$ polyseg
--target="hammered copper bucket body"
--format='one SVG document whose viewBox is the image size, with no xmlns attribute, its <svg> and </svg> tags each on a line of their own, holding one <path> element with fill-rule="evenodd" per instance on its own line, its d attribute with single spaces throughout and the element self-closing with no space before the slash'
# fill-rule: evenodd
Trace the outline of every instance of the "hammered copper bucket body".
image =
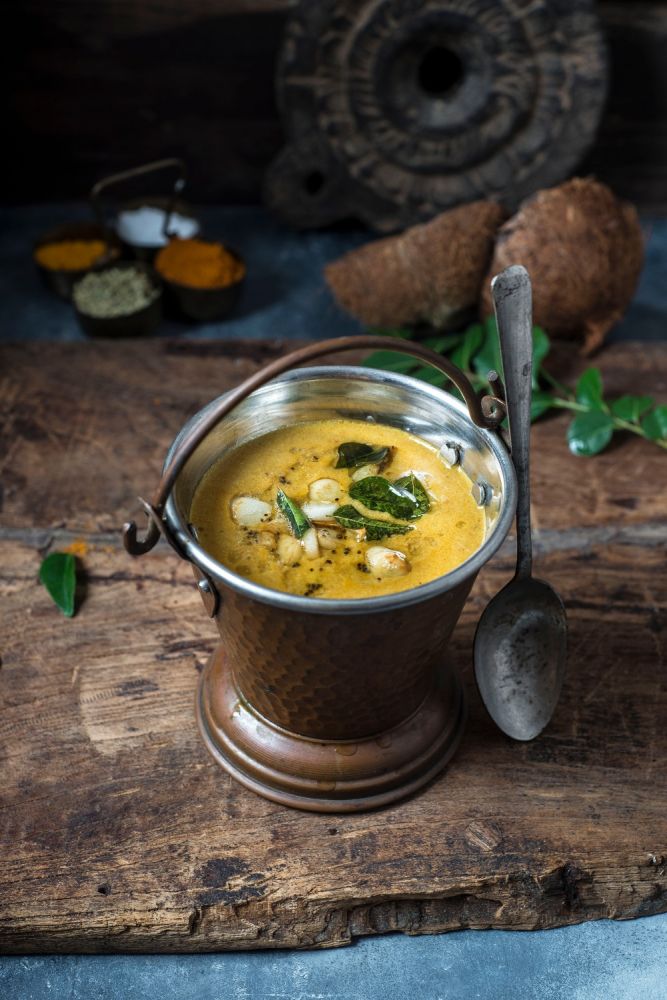
<svg viewBox="0 0 667 1000">
<path fill-rule="evenodd" d="M 464 731 L 465 705 L 460 680 L 446 660 L 446 646 L 478 571 L 503 541 L 514 515 L 515 481 L 511 461 L 497 433 L 473 422 L 465 404 L 438 388 L 402 375 L 353 366 L 294 369 L 237 401 L 221 420 L 213 419 L 223 403 L 218 399 L 192 418 L 172 445 L 164 470 L 169 482 L 164 505 L 145 505 L 154 522 L 180 554 L 191 562 L 206 609 L 218 626 L 222 641 L 202 674 L 197 703 L 199 723 L 206 744 L 219 763 L 249 788 L 283 804 L 320 811 L 345 812 L 380 806 L 404 796 L 434 777 L 452 755 Z M 281 426 L 332 417 L 375 421 L 404 429 L 442 448 L 445 460 L 461 466 L 486 517 L 486 538 L 481 548 L 459 568 L 423 586 L 378 598 L 337 600 L 297 596 L 267 589 L 231 572 L 200 548 L 188 519 L 195 488 L 213 461 L 243 442 Z M 502 418 L 502 406 L 485 418 L 477 400 L 475 417 L 491 426 Z M 175 456 L 189 453 L 174 473 Z M 146 550 L 134 538 L 135 552 Z"/>
</svg>

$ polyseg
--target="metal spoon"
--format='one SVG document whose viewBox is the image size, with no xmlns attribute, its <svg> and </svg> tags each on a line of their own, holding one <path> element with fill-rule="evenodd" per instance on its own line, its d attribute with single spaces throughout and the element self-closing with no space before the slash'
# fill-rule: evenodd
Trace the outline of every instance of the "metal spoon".
<svg viewBox="0 0 667 1000">
<path fill-rule="evenodd" d="M 518 480 L 517 529 L 517 560 L 515 577 L 489 603 L 478 624 L 474 645 L 474 668 L 479 691 L 489 713 L 500 729 L 515 740 L 530 740 L 536 737 L 549 722 L 559 698 L 565 668 L 567 624 L 562 600 L 550 585 L 531 576 L 532 563 L 529 468 L 532 349 L 532 300 L 530 280 L 526 269 L 515 264 L 493 279 L 492 292 L 498 325 L 505 383 L 512 456 Z"/>
</svg>

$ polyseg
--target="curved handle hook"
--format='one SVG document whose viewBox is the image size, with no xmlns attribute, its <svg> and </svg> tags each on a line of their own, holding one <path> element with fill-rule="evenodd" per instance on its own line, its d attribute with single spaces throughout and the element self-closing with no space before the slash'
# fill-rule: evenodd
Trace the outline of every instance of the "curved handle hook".
<svg viewBox="0 0 667 1000">
<path fill-rule="evenodd" d="M 466 375 L 447 358 L 418 343 L 406 342 L 378 335 L 359 335 L 332 339 L 314 343 L 292 352 L 261 369 L 219 400 L 207 416 L 184 436 L 179 447 L 164 470 L 152 504 L 139 498 L 150 521 L 144 540 L 138 538 L 136 524 L 130 521 L 124 525 L 123 538 L 126 550 L 132 555 L 141 555 L 153 548 L 163 527 L 163 512 L 168 497 L 179 473 L 194 450 L 215 425 L 251 393 L 284 372 L 302 363 L 323 355 L 361 349 L 384 349 L 417 357 L 443 373 L 455 384 L 465 399 L 472 422 L 483 428 L 495 430 L 505 417 L 506 409 L 503 401 L 494 396 L 485 396 L 480 400 Z"/>
<path fill-rule="evenodd" d="M 140 540 L 136 523 L 132 521 L 125 522 L 123 526 L 123 540 L 126 551 L 133 556 L 137 556 L 147 553 L 157 544 L 161 533 L 161 517 L 157 510 L 140 496 L 138 499 L 148 518 L 148 525 L 145 537 Z"/>
<path fill-rule="evenodd" d="M 92 188 L 89 196 L 95 216 L 101 226 L 106 227 L 105 213 L 101 201 L 101 194 L 108 188 L 137 177 L 171 168 L 176 169 L 176 177 L 168 204 L 168 208 L 163 225 L 163 234 L 168 236 L 168 223 L 172 213 L 174 201 L 185 185 L 187 173 L 184 161 L 176 157 L 169 157 L 110 175 L 96 182 Z"/>
</svg>

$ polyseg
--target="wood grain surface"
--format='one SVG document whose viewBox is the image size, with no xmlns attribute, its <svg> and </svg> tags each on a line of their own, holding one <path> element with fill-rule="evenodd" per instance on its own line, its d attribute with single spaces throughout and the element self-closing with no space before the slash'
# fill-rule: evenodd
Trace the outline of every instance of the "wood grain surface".
<svg viewBox="0 0 667 1000">
<path fill-rule="evenodd" d="M 284 343 L 154 341 L 147 343 L 38 344 L 3 348 L 0 354 L 0 480 L 3 490 L 0 524 L 0 948 L 3 952 L 174 951 L 332 946 L 381 932 L 428 933 L 466 927 L 538 928 L 604 917 L 628 918 L 667 910 L 667 686 L 665 682 L 665 455 L 639 439 L 623 439 L 596 459 L 575 459 L 565 449 L 565 416 L 539 423 L 533 432 L 536 572 L 552 582 L 566 599 L 571 630 L 568 672 L 561 705 L 545 734 L 528 745 L 512 744 L 488 720 L 471 682 L 470 649 L 476 621 L 486 601 L 511 575 L 514 559 L 510 545 L 482 572 L 453 640 L 452 656 L 466 678 L 472 715 L 462 747 L 446 772 L 408 802 L 362 816 L 318 816 L 278 807 L 244 790 L 210 760 L 195 729 L 193 705 L 197 679 L 216 638 L 194 590 L 191 571 L 163 545 L 137 562 L 123 553 L 118 530 L 140 492 L 151 492 L 169 441 L 191 413 L 286 348 Z M 635 344 L 605 349 L 599 361 L 611 392 L 648 390 L 667 398 L 667 347 Z M 77 543 L 84 597 L 75 619 L 63 619 L 36 579 L 41 556 Z"/>
</svg>

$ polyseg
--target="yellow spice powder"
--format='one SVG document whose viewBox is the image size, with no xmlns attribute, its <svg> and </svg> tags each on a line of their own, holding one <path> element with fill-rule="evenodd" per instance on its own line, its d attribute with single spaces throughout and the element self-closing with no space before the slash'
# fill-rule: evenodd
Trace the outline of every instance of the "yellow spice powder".
<svg viewBox="0 0 667 1000">
<path fill-rule="evenodd" d="M 156 270 L 165 278 L 176 283 L 197 288 L 222 288 L 240 281 L 246 270 L 240 260 L 218 243 L 194 239 L 181 239 L 175 238 L 159 252 L 155 260 Z"/>
<path fill-rule="evenodd" d="M 37 262 L 44 267 L 50 270 L 78 271 L 90 268 L 104 256 L 108 248 L 106 243 L 101 240 L 63 240 L 38 247 L 34 255 Z"/>
</svg>

